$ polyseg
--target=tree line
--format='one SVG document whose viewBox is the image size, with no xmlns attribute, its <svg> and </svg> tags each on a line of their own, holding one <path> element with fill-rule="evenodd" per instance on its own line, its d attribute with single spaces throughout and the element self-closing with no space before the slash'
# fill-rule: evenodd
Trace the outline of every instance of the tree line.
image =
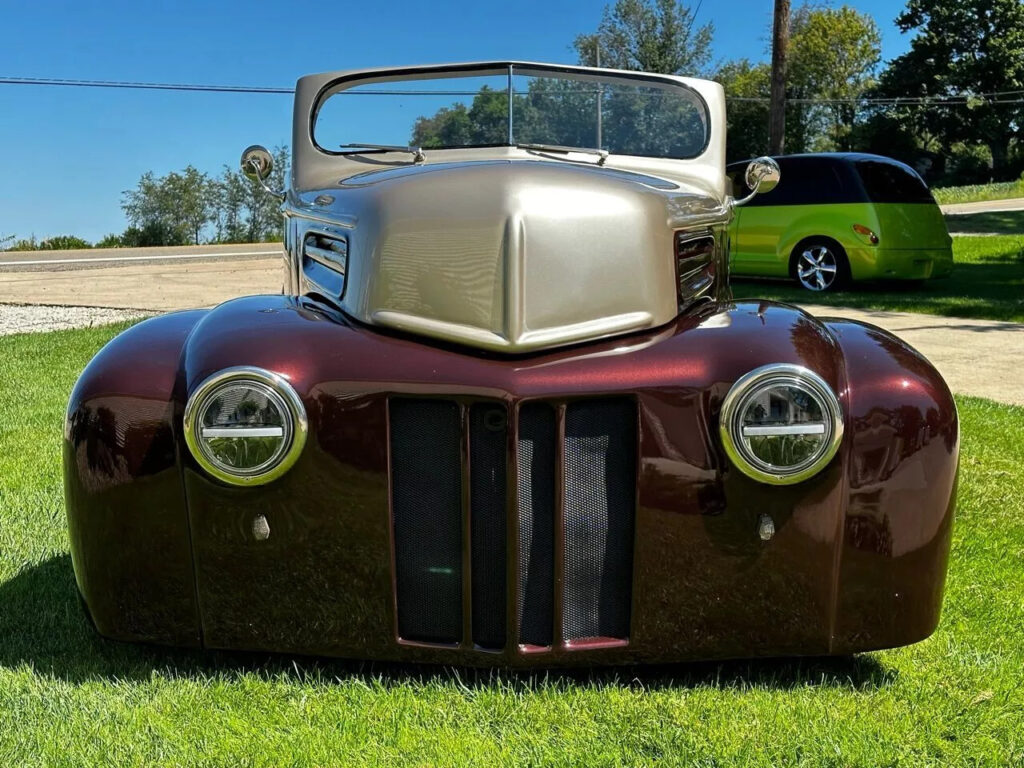
<svg viewBox="0 0 1024 768">
<path fill-rule="evenodd" d="M 173 171 L 159 177 L 151 172 L 144 173 L 135 187 L 122 193 L 122 208 L 130 225 L 123 232 L 109 234 L 94 244 L 70 234 L 39 240 L 35 238 L 16 239 L 12 236 L 0 237 L 0 248 L 11 250 L 39 250 L 194 245 L 205 243 L 249 243 L 281 240 L 283 221 L 279 201 L 237 169 L 225 165 L 220 175 L 215 178 L 189 164 L 181 172 Z M 284 189 L 290 154 L 285 146 L 273 149 L 274 167 L 267 183 L 271 188 Z"/>
</svg>

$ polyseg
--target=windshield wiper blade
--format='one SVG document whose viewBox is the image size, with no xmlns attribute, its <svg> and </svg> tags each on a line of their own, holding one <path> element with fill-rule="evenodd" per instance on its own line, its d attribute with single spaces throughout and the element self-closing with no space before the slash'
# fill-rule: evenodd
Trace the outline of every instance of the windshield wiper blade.
<svg viewBox="0 0 1024 768">
<path fill-rule="evenodd" d="M 553 145 L 537 143 L 518 143 L 514 146 L 523 149 L 537 151 L 551 152 L 568 154 L 569 153 L 578 153 L 594 155 L 598 157 L 598 165 L 603 165 L 609 155 L 608 151 L 602 149 L 573 147 L 558 145 Z"/>
<path fill-rule="evenodd" d="M 416 163 L 422 162 L 427 158 L 421 147 L 365 143 L 350 143 L 339 145 L 344 149 L 367 149 L 381 151 L 393 151 L 404 152 L 412 154 Z"/>
</svg>

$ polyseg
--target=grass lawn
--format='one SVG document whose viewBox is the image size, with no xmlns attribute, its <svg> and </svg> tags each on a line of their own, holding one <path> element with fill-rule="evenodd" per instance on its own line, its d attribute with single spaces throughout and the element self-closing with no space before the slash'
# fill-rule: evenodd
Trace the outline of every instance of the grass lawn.
<svg viewBox="0 0 1024 768">
<path fill-rule="evenodd" d="M 1021 234 L 985 237 L 973 236 L 954 236 L 954 269 L 951 277 L 909 285 L 891 282 L 855 283 L 847 291 L 827 294 L 808 292 L 791 281 L 763 281 L 733 278 L 733 291 L 737 298 L 766 298 L 789 302 L 897 311 L 918 312 L 937 315 L 1024 322 L 1024 229 Z"/>
<path fill-rule="evenodd" d="M 955 235 L 959 233 L 974 234 L 1000 234 L 1024 236 L 1024 210 L 1016 211 L 995 211 L 983 213 L 960 215 L 947 215 L 945 218 L 949 233 Z"/>
<path fill-rule="evenodd" d="M 488 765 L 794 765 L 823 766 L 1020 765 L 1024 759 L 1024 410 L 975 399 L 959 399 L 964 434 L 960 500 L 944 616 L 936 636 L 916 646 L 839 660 L 737 662 L 569 675 L 502 675 L 246 655 L 193 653 L 110 643 L 94 635 L 78 605 L 67 547 L 60 475 L 59 445 L 64 404 L 76 374 L 115 330 L 102 328 L 0 338 L 0 766 L 43 765 Z"/>
</svg>

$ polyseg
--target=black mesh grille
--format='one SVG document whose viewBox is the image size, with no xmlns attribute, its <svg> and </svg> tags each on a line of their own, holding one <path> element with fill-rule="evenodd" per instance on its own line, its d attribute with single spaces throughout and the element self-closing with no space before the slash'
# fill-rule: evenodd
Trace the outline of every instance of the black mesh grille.
<svg viewBox="0 0 1024 768">
<path fill-rule="evenodd" d="M 506 486 L 507 436 L 506 411 L 505 406 L 489 405 L 474 405 L 470 410 L 470 494 L 472 557 L 471 563 L 473 640 L 477 645 L 487 648 L 500 648 L 505 646 L 506 620 Z"/>
<path fill-rule="evenodd" d="M 451 401 L 397 399 L 390 402 L 391 474 L 395 548 L 398 631 L 401 638 L 431 642 L 458 642 L 462 635 L 461 427 L 459 407 Z"/>
<path fill-rule="evenodd" d="M 636 485 L 636 408 L 630 400 L 601 399 L 571 403 L 565 408 L 564 488 L 556 488 L 558 458 L 556 410 L 547 403 L 526 403 L 519 411 L 517 455 L 517 503 L 518 551 L 517 572 L 519 643 L 547 647 L 554 642 L 555 564 L 564 567 L 562 592 L 562 639 L 569 641 L 588 638 L 629 638 Z M 403 639 L 454 644 L 463 640 L 463 437 L 460 407 L 453 401 L 403 398 L 390 401 L 392 488 L 399 634 Z M 508 429 L 504 404 L 478 403 L 468 408 L 470 580 L 472 641 L 480 647 L 496 649 L 506 646 Z M 556 513 L 560 493 L 564 509 L 564 548 L 556 559 Z"/>
<path fill-rule="evenodd" d="M 519 421 L 517 478 L 519 550 L 518 575 L 518 598 L 519 643 L 546 646 L 552 643 L 554 582 L 553 578 L 555 473 L 555 413 L 549 405 L 529 402 L 521 408 Z"/>
<path fill-rule="evenodd" d="M 565 430 L 565 554 L 565 574 L 563 598 L 563 632 L 566 640 L 597 637 L 627 638 L 629 634 L 635 501 L 636 443 L 636 414 L 633 402 L 618 400 L 597 400 L 570 404 L 567 408 Z"/>
</svg>

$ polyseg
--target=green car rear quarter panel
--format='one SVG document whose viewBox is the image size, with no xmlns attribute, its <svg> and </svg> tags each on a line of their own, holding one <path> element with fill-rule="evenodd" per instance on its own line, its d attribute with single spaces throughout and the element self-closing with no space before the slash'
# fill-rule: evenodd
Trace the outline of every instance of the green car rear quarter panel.
<svg viewBox="0 0 1024 768">
<path fill-rule="evenodd" d="M 791 257 L 798 246 L 812 238 L 825 238 L 838 242 L 848 257 L 851 277 L 855 280 L 880 279 L 923 279 L 948 275 L 952 267 L 951 241 L 940 210 L 934 202 L 870 202 L 853 166 L 845 161 L 827 161 L 828 174 L 790 176 L 790 183 L 804 184 L 806 190 L 795 204 L 771 205 L 773 192 L 760 201 L 736 209 L 731 227 L 731 271 L 737 275 L 787 278 L 791 276 Z M 867 237 L 856 234 L 852 227 L 859 224 L 878 234 L 880 244 L 872 245 Z M 786 158 L 782 158 L 781 188 L 786 182 Z M 861 202 L 832 202 L 859 197 Z M 845 188 L 837 191 L 833 185 L 841 185 Z M 823 202 L 802 202 L 814 198 Z M 810 186 L 821 183 L 820 190 Z"/>
</svg>

